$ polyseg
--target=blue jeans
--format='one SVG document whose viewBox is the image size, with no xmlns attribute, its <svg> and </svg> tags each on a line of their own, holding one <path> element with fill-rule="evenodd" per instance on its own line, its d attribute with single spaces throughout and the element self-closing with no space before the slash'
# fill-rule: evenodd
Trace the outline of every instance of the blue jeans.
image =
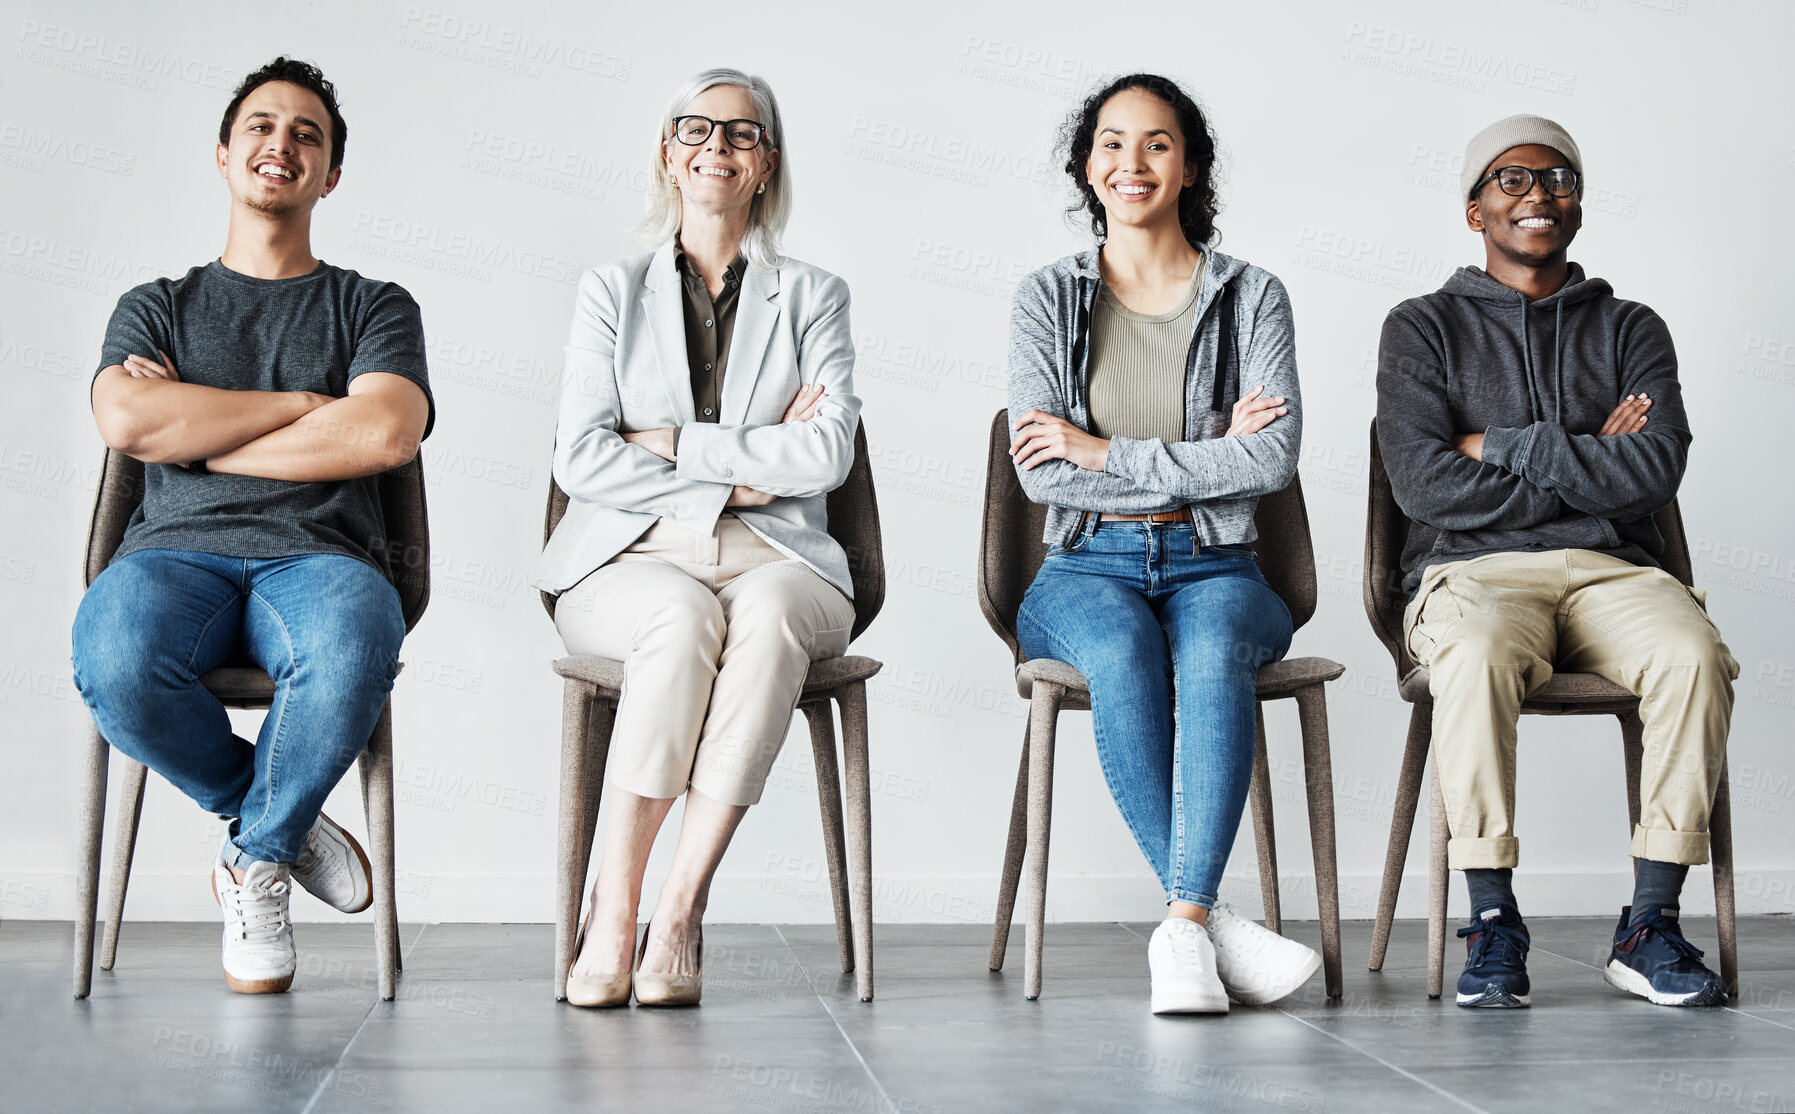
<svg viewBox="0 0 1795 1114">
<path fill-rule="evenodd" d="M 1212 908 L 1242 814 L 1252 772 L 1255 734 L 1255 676 L 1259 667 L 1286 654 L 1293 630 L 1287 608 L 1262 577 L 1249 546 L 1212 546 L 1193 553 L 1193 530 L 1188 524 L 1108 523 L 1082 532 L 1070 546 L 1054 546 L 1026 594 L 1017 621 L 1024 655 L 1056 659 L 1076 666 L 1089 682 L 1097 753 L 1108 787 L 1129 829 L 1161 882 L 1166 898 Z"/>
<path fill-rule="evenodd" d="M 101 733 L 113 747 L 154 770 L 209 811 L 237 822 L 226 858 L 241 869 L 253 861 L 293 863 L 328 794 L 366 746 L 392 686 L 405 627 L 397 591 L 375 568 L 350 556 L 316 555 L 259 560 L 152 548 L 121 557 L 95 579 L 80 603 L 73 631 L 74 680 Z M 217 666 L 256 665 L 272 676 L 277 689 L 255 745 L 233 735 L 225 708 L 197 680 Z"/>
</svg>

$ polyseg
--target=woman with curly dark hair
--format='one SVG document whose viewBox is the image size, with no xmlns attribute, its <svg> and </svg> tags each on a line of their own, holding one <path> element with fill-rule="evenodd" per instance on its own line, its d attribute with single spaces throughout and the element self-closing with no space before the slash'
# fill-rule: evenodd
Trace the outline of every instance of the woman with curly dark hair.
<svg viewBox="0 0 1795 1114">
<path fill-rule="evenodd" d="M 1268 272 L 1214 250 L 1216 143 L 1200 107 L 1171 80 L 1139 73 L 1116 79 L 1086 99 L 1064 127 L 1065 168 L 1079 196 L 1070 212 L 1087 216 L 1096 246 L 1033 272 L 1019 287 L 1011 317 L 1009 404 L 1015 432 L 1011 453 L 1026 495 L 1050 507 L 1045 539 L 1050 551 L 1021 606 L 1018 625 L 1023 653 L 1075 665 L 1089 682 L 1098 756 L 1113 798 L 1162 885 L 1169 913 L 1149 942 L 1154 1013 L 1225 1013 L 1230 999 L 1258 1005 L 1286 996 L 1314 974 L 1317 954 L 1217 905 L 1217 890 L 1244 808 L 1254 755 L 1256 671 L 1286 653 L 1293 632 L 1288 610 L 1262 577 L 1253 554 L 1255 500 L 1285 487 L 1297 469 L 1301 423 L 1291 312 L 1284 286 Z"/>
</svg>

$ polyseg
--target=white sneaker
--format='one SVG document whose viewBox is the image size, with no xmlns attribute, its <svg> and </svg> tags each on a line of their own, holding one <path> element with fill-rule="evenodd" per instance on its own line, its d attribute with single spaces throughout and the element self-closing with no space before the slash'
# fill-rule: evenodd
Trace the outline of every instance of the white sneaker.
<svg viewBox="0 0 1795 1114">
<path fill-rule="evenodd" d="M 365 852 L 352 835 L 321 812 L 310 830 L 291 870 L 292 880 L 323 901 L 344 913 L 356 913 L 367 909 L 371 903 L 371 867 Z"/>
<path fill-rule="evenodd" d="M 1215 949 L 1218 974 L 1231 999 L 1247 1005 L 1265 1005 L 1286 997 L 1310 979 L 1321 966 L 1321 956 L 1311 948 L 1273 932 L 1259 924 L 1234 913 L 1228 904 L 1219 904 L 1209 912 L 1207 927 Z"/>
<path fill-rule="evenodd" d="M 1151 1009 L 1154 1014 L 1194 1013 L 1228 1013 L 1229 997 L 1217 973 L 1216 951 L 1204 926 L 1183 918 L 1173 917 L 1161 923 L 1150 938 L 1148 958 L 1151 976 Z"/>
<path fill-rule="evenodd" d="M 288 906 L 290 894 L 289 871 L 287 865 L 258 861 L 248 864 L 242 884 L 235 882 L 229 867 L 221 859 L 214 865 L 213 890 L 223 913 L 223 968 L 227 984 L 236 992 L 252 994 L 285 992 L 292 983 L 296 966 L 296 955 Z"/>
</svg>

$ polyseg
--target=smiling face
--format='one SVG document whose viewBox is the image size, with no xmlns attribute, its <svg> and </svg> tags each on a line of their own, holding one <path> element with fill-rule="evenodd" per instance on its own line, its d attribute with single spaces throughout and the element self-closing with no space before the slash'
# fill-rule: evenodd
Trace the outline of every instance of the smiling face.
<svg viewBox="0 0 1795 1114">
<path fill-rule="evenodd" d="M 1551 196 L 1537 174 L 1531 188 L 1522 196 L 1509 196 L 1493 181 L 1486 183 L 1468 203 L 1466 215 L 1470 228 L 1483 234 L 1490 252 L 1521 266 L 1538 267 L 1562 261 L 1581 224 L 1581 201 L 1575 193 L 1562 198 Z M 1490 163 L 1489 170 L 1510 166 L 1522 166 L 1537 171 L 1569 165 L 1567 158 L 1552 148 L 1540 145 L 1526 145 L 1507 150 Z"/>
<path fill-rule="evenodd" d="M 699 145 L 688 145 L 672 137 L 662 141 L 663 156 L 685 204 L 713 213 L 740 212 L 744 219 L 758 188 L 770 179 L 778 166 L 778 151 L 769 147 L 764 136 L 760 145 L 746 151 L 729 145 L 721 127 L 713 127 L 709 136 Z M 698 94 L 678 115 L 702 116 L 721 121 L 740 119 L 754 120 L 765 125 L 746 90 L 734 85 L 715 85 Z"/>
<path fill-rule="evenodd" d="M 1173 107 L 1154 94 L 1140 89 L 1126 89 L 1109 98 L 1099 113 L 1092 151 L 1086 162 L 1086 177 L 1112 229 L 1118 224 L 1145 227 L 1167 220 L 1177 225 L 1179 192 L 1195 183 L 1201 168 L 1186 164 L 1186 146 Z"/>
<path fill-rule="evenodd" d="M 331 148 L 328 111 L 319 97 L 308 89 L 286 82 L 268 82 L 254 89 L 243 101 L 230 128 L 230 143 L 215 147 L 219 175 L 228 183 L 234 200 L 257 212 L 272 216 L 306 212 L 336 186 L 342 170 L 330 168 Z"/>
</svg>

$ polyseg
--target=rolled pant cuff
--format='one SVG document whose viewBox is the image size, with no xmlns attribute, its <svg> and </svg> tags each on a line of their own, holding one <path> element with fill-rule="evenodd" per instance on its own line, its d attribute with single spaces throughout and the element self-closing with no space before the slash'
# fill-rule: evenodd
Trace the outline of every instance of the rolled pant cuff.
<svg viewBox="0 0 1795 1114">
<path fill-rule="evenodd" d="M 1191 891 L 1175 890 L 1168 893 L 1167 904 L 1175 901 L 1188 903 L 1212 910 L 1217 902 L 1217 896 L 1200 894 Z"/>
<path fill-rule="evenodd" d="M 1629 852 L 1633 857 L 1686 865 L 1700 865 L 1709 862 L 1709 834 L 1705 832 L 1683 832 L 1664 829 L 1650 829 L 1640 825 L 1635 828 Z"/>
<path fill-rule="evenodd" d="M 1491 838 L 1449 838 L 1447 847 L 1449 866 L 1454 870 L 1512 868 L 1518 865 L 1518 840 L 1514 837 L 1495 837 Z"/>
</svg>

